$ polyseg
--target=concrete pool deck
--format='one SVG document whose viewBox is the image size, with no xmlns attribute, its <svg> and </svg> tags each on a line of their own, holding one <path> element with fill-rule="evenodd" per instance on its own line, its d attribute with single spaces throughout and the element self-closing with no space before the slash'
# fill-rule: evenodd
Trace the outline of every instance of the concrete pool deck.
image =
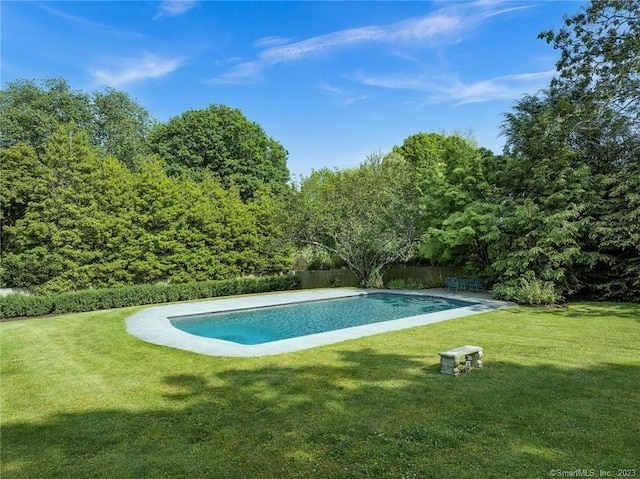
<svg viewBox="0 0 640 479">
<path fill-rule="evenodd" d="M 370 290 L 351 288 L 338 288 L 336 289 L 315 289 L 232 297 L 202 301 L 150 307 L 136 313 L 126 319 L 126 328 L 129 333 L 147 342 L 213 356 L 228 356 L 237 357 L 264 356 L 296 351 L 381 333 L 431 324 L 447 320 L 486 312 L 512 306 L 512 303 L 492 300 L 489 293 L 457 292 L 453 293 L 445 289 L 434 289 L 415 291 L 393 290 Z M 174 328 L 169 319 L 173 317 L 254 308 L 328 299 L 334 299 L 368 294 L 372 292 L 388 292 L 396 294 L 420 295 L 473 302 L 470 306 L 405 318 L 376 323 L 254 345 L 244 345 L 233 342 L 193 335 Z"/>
</svg>

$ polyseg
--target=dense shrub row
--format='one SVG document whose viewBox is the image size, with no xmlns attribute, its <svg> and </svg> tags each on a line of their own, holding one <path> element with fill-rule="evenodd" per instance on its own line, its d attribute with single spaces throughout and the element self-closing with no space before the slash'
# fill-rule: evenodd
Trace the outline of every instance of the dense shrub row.
<svg viewBox="0 0 640 479">
<path fill-rule="evenodd" d="M 114 288 L 94 289 L 50 295 L 34 295 L 12 294 L 0 298 L 0 318 L 32 317 L 53 314 L 71 313 L 132 306 L 191 300 L 233 295 L 297 289 L 301 286 L 299 278 L 289 275 L 281 276 L 245 277 L 233 279 L 181 284 L 138 285 Z"/>
</svg>

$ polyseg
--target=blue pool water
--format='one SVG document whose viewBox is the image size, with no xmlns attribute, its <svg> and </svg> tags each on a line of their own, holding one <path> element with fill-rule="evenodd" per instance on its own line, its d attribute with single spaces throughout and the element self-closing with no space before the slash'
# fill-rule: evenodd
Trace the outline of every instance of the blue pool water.
<svg viewBox="0 0 640 479">
<path fill-rule="evenodd" d="M 410 295 L 387 293 L 374 293 L 360 296 L 336 299 L 241 310 L 201 315 L 173 317 L 169 319 L 173 326 L 190 334 L 229 341 L 245 345 L 252 345 L 368 324 L 398 319 L 469 306 L 474 303 L 417 295 Z"/>
</svg>

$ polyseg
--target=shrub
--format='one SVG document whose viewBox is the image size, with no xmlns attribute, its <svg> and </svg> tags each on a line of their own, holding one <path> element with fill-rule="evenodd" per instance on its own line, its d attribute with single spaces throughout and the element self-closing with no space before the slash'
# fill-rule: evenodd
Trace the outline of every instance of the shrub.
<svg viewBox="0 0 640 479">
<path fill-rule="evenodd" d="M 520 278 L 520 301 L 522 304 L 537 305 L 546 305 L 556 303 L 562 300 L 561 295 L 557 293 L 553 282 L 547 282 L 535 279 Z"/>
<path fill-rule="evenodd" d="M 504 301 L 519 302 L 520 292 L 519 288 L 515 282 L 510 282 L 502 283 L 494 285 L 492 291 L 492 295 L 494 299 Z"/>
<path fill-rule="evenodd" d="M 41 316 L 48 314 L 56 314 L 91 311 L 104 309 L 200 299 L 222 296 L 297 289 L 300 287 L 300 279 L 294 275 L 278 276 L 250 277 L 194 283 L 176 284 L 137 285 L 114 288 L 96 289 L 47 295 L 34 295 L 12 294 L 0 298 L 0 319 Z"/>
<path fill-rule="evenodd" d="M 384 287 L 383 277 L 379 270 L 374 270 L 367 279 L 365 285 L 366 288 L 371 288 L 380 289 Z"/>
<path fill-rule="evenodd" d="M 492 291 L 493 297 L 498 300 L 511 301 L 527 305 L 545 305 L 557 303 L 563 301 L 562 297 L 556 290 L 554 283 L 549 281 L 542 281 L 530 275 L 522 277 L 517 280 L 495 285 Z"/>
<path fill-rule="evenodd" d="M 427 286 L 424 284 L 419 282 L 415 282 L 410 278 L 407 282 L 401 279 L 397 279 L 389 282 L 387 286 L 389 289 L 408 290 L 427 289 Z"/>
<path fill-rule="evenodd" d="M 5 318 L 29 316 L 39 316 L 49 314 L 53 307 L 53 296 L 43 297 L 15 293 L 0 298 L 0 318 Z"/>
</svg>

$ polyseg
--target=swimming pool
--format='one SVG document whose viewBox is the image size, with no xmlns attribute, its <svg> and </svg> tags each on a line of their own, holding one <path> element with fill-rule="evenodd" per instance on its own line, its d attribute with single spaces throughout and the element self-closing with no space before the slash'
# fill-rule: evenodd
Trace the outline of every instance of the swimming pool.
<svg viewBox="0 0 640 479">
<path fill-rule="evenodd" d="M 351 297 L 290 304 L 207 314 L 182 316 L 169 318 L 173 326 L 189 334 L 228 341 L 245 345 L 253 345 L 314 334 L 426 314 L 473 305 L 469 302 L 421 295 L 412 295 L 392 293 L 369 293 Z"/>
<path fill-rule="evenodd" d="M 149 307 L 141 310 L 125 319 L 127 332 L 149 343 L 215 356 L 231 356 L 240 357 L 273 355 L 301 350 L 387 332 L 431 324 L 447 320 L 502 308 L 512 304 L 492 300 L 482 296 L 468 293 L 451 293 L 444 289 L 422 292 L 377 290 L 368 290 L 349 288 L 333 288 L 282 292 L 232 297 L 202 301 Z M 382 321 L 339 329 L 255 344 L 243 344 L 221 339 L 198 336 L 178 329 L 171 323 L 178 317 L 204 315 L 214 313 L 245 310 L 312 302 L 328 299 L 347 298 L 354 298 L 364 295 L 390 293 L 397 295 L 420 296 L 435 296 L 457 300 L 469 300 L 468 305 L 429 313 L 421 312 L 417 315 Z"/>
</svg>

